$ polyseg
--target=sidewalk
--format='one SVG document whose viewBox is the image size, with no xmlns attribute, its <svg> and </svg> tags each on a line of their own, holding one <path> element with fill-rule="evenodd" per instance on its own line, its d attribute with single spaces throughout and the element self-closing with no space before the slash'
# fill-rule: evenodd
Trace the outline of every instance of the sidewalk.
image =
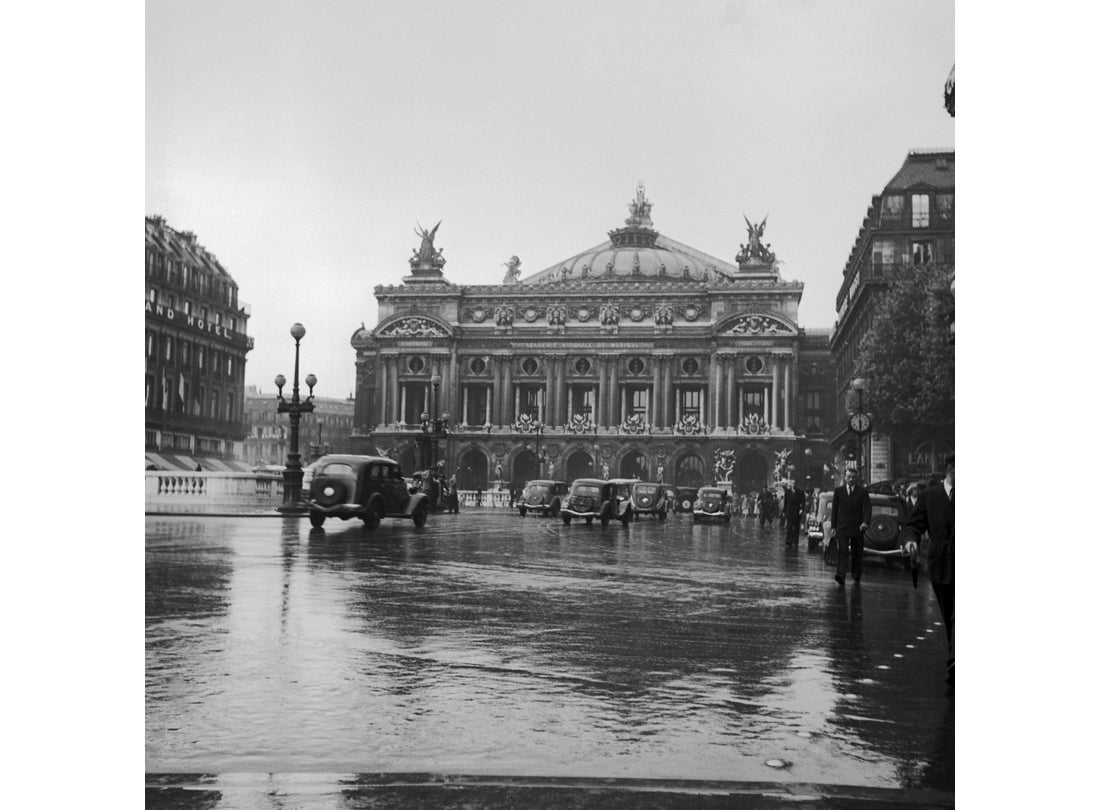
<svg viewBox="0 0 1100 810">
<path fill-rule="evenodd" d="M 230 775 L 146 774 L 146 809 L 151 810 L 230 810 L 263 806 L 307 808 L 400 808 L 411 810 L 508 810 L 515 808 L 566 808 L 576 810 L 707 810 L 791 808 L 794 802 L 800 808 L 953 808 L 954 794 L 916 789 L 891 789 L 811 784 L 658 780 L 469 776 L 419 773 L 415 774 L 361 774 L 352 776 L 322 775 L 234 774 Z"/>
</svg>

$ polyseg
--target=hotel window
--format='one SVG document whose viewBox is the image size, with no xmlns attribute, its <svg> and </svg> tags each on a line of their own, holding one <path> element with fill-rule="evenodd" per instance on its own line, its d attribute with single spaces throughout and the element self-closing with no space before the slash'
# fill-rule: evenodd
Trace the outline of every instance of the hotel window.
<svg viewBox="0 0 1100 810">
<path fill-rule="evenodd" d="M 923 265 L 933 262 L 933 257 L 932 242 L 928 241 L 922 242 L 913 242 L 911 252 L 912 264 L 917 265 Z"/>
<path fill-rule="evenodd" d="M 190 315 L 192 307 L 190 300 L 183 300 L 182 305 L 182 310 L 185 315 Z"/>
<path fill-rule="evenodd" d="M 930 196 L 927 194 L 914 194 L 912 197 L 912 227 L 917 228 L 924 228 L 929 226 L 930 222 Z"/>
<path fill-rule="evenodd" d="M 147 358 L 154 359 L 156 352 L 156 334 L 151 332 L 147 334 Z"/>
<path fill-rule="evenodd" d="M 226 373 L 228 377 L 233 378 L 233 356 L 227 356 L 226 363 Z"/>
<path fill-rule="evenodd" d="M 176 307 L 176 296 L 173 294 L 169 294 L 168 299 L 168 306 L 173 309 L 177 308 Z"/>
<path fill-rule="evenodd" d="M 888 195 L 884 197 L 882 205 L 882 220 L 888 224 L 897 222 L 901 222 L 904 213 L 905 199 L 903 195 Z"/>
<path fill-rule="evenodd" d="M 220 356 L 220 352 L 214 351 L 212 354 L 212 369 L 214 374 L 220 374 L 221 368 Z"/>
<path fill-rule="evenodd" d="M 205 351 L 204 347 L 199 346 L 197 354 L 197 363 L 200 370 L 204 370 Z"/>
<path fill-rule="evenodd" d="M 197 415 L 202 416 L 203 414 L 203 404 L 206 399 L 206 390 L 205 385 L 199 384 L 197 397 L 195 402 Z"/>
<path fill-rule="evenodd" d="M 212 390 L 210 397 L 210 405 L 209 412 L 211 416 L 216 418 L 218 413 L 219 397 L 219 392 L 216 390 Z"/>
<path fill-rule="evenodd" d="M 896 262 L 895 247 L 895 240 L 876 239 L 873 244 L 873 265 L 876 267 L 888 266 L 892 265 Z"/>
<path fill-rule="evenodd" d="M 226 393 L 226 421 L 233 421 L 235 414 L 235 399 L 233 393 Z"/>
<path fill-rule="evenodd" d="M 153 403 L 153 399 L 155 395 L 155 387 L 154 378 L 150 375 L 146 375 L 145 386 L 145 406 L 148 407 Z"/>
<path fill-rule="evenodd" d="M 236 331 L 236 317 L 229 317 L 229 329 L 232 331 Z"/>
<path fill-rule="evenodd" d="M 943 223 L 950 223 L 954 217 L 954 193 L 936 194 L 936 213 L 937 221 Z"/>
<path fill-rule="evenodd" d="M 187 366 L 190 364 L 190 344 L 186 341 L 180 341 L 180 359 L 182 365 Z"/>
<path fill-rule="evenodd" d="M 172 362 L 173 337 L 169 336 L 165 336 L 163 341 L 164 347 L 164 358 L 165 362 Z"/>
<path fill-rule="evenodd" d="M 201 309 L 201 316 L 202 320 L 207 321 L 208 319 L 208 308 L 204 306 Z"/>
<path fill-rule="evenodd" d="M 220 311 L 216 311 L 214 317 L 214 321 L 215 325 L 220 325 L 222 316 Z"/>
<path fill-rule="evenodd" d="M 157 298 L 157 290 L 154 288 L 149 288 L 148 295 L 148 299 L 150 303 L 156 304 Z"/>
</svg>

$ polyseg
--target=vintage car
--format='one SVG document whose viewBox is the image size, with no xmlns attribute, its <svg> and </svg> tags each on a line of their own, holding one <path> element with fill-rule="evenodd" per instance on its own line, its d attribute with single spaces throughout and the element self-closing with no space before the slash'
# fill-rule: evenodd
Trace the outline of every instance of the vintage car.
<svg viewBox="0 0 1100 810">
<path fill-rule="evenodd" d="M 518 513 L 522 517 L 530 512 L 557 518 L 561 507 L 562 499 L 569 493 L 569 486 L 565 482 L 539 479 L 530 481 L 524 487 L 517 504 Z"/>
<path fill-rule="evenodd" d="M 572 484 L 568 495 L 563 499 L 560 510 L 561 519 L 566 526 L 575 518 L 583 518 L 588 525 L 597 517 L 605 529 L 613 518 L 619 520 L 626 526 L 633 516 L 628 497 L 623 497 L 618 484 L 600 479 L 577 479 Z"/>
<path fill-rule="evenodd" d="M 656 515 L 659 521 L 666 520 L 669 507 L 664 487 L 656 483 L 638 481 L 633 485 L 630 503 L 632 512 L 635 519 L 641 515 Z"/>
<path fill-rule="evenodd" d="M 883 559 L 894 559 L 905 562 L 906 555 L 900 543 L 901 517 L 902 505 L 896 497 L 877 493 L 869 493 L 871 504 L 871 519 L 864 533 L 864 559 L 876 557 Z M 832 509 L 833 493 L 822 493 L 819 500 L 818 519 L 821 535 L 828 543 L 824 555 L 826 563 L 831 564 L 835 563 L 837 555 L 836 539 L 829 537 L 832 533 Z M 811 534 L 810 543 L 814 542 Z"/>
<path fill-rule="evenodd" d="M 727 490 L 716 487 L 703 487 L 698 490 L 696 500 L 692 503 L 693 522 L 698 522 L 720 520 L 729 524 L 732 514 L 732 501 Z"/>
<path fill-rule="evenodd" d="M 698 491 L 698 487 L 675 487 L 675 491 L 674 512 L 687 513 L 692 512 L 692 507 L 697 497 Z"/>
<path fill-rule="evenodd" d="M 400 467 L 395 461 L 384 457 L 339 454 L 324 456 L 317 462 L 309 490 L 308 504 L 310 524 L 315 528 L 321 528 L 327 518 L 334 517 L 342 519 L 361 518 L 368 529 L 376 528 L 383 517 L 410 518 L 418 528 L 425 525 L 430 509 L 428 497 L 424 492 L 410 493 Z"/>
</svg>

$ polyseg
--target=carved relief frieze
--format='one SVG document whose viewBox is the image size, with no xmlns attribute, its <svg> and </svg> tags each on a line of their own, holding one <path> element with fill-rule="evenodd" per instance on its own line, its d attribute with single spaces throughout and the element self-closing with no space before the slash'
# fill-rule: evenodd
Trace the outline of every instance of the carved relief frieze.
<svg viewBox="0 0 1100 810">
<path fill-rule="evenodd" d="M 404 317 L 384 327 L 377 332 L 378 336 L 383 337 L 416 338 L 431 337 L 446 337 L 447 333 L 440 325 L 432 321 L 418 317 Z"/>
</svg>

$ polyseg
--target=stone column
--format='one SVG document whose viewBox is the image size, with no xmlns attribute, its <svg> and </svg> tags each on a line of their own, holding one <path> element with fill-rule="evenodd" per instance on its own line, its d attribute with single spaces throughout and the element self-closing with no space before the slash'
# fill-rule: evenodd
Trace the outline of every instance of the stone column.
<svg viewBox="0 0 1100 810">
<path fill-rule="evenodd" d="M 618 362 L 617 358 L 613 357 L 609 360 L 610 364 L 610 373 L 608 397 L 608 406 L 610 410 L 608 421 L 608 426 L 616 426 L 621 423 L 622 419 L 621 415 L 622 411 L 621 400 L 619 393 L 618 372 Z"/>
<path fill-rule="evenodd" d="M 553 370 L 554 363 L 553 358 L 544 355 L 543 360 L 545 368 L 544 395 L 544 423 L 556 425 L 559 424 L 557 420 L 555 411 L 556 401 L 554 385 L 555 381 Z"/>
<path fill-rule="evenodd" d="M 712 397 L 712 402 L 710 410 L 713 415 L 710 420 L 711 432 L 717 430 L 723 422 L 721 408 L 721 395 L 723 376 L 722 362 L 716 352 L 712 353 L 713 377 L 713 383 L 711 387 Z"/>
<path fill-rule="evenodd" d="M 662 414 L 661 403 L 659 397 L 659 393 L 661 389 L 661 373 L 662 359 L 654 356 L 652 370 L 653 376 L 651 396 L 649 405 L 650 409 L 650 420 L 655 430 L 662 426 Z"/>
<path fill-rule="evenodd" d="M 792 354 L 791 363 L 792 393 L 792 423 L 795 425 L 800 425 L 804 427 L 805 423 L 804 409 L 800 399 L 799 370 L 799 356 L 796 348 Z"/>
<path fill-rule="evenodd" d="M 514 403 L 516 398 L 512 391 L 512 361 L 511 357 L 504 359 L 504 367 L 503 372 L 504 376 L 501 395 L 502 405 L 502 425 L 511 425 L 514 421 L 515 416 L 514 409 Z"/>
<path fill-rule="evenodd" d="M 772 366 L 772 383 L 771 414 L 770 424 L 774 427 L 778 427 L 778 418 L 779 414 L 778 407 L 779 381 L 779 369 L 780 357 L 774 354 L 771 356 Z"/>
<path fill-rule="evenodd" d="M 402 387 L 399 383 L 400 392 L 399 417 L 398 422 L 403 424 L 405 421 L 405 417 L 407 405 L 407 385 Z"/>
<path fill-rule="evenodd" d="M 735 426 L 733 421 L 737 415 L 737 409 L 738 395 L 736 387 L 736 378 L 737 356 L 733 355 L 727 358 L 728 367 L 727 370 L 727 378 L 726 425 L 731 427 Z M 735 424 L 739 425 L 739 421 Z"/>
<path fill-rule="evenodd" d="M 790 430 L 790 418 L 791 410 L 790 406 L 791 386 L 791 356 L 784 357 L 784 418 L 783 422 L 784 430 Z"/>
<path fill-rule="evenodd" d="M 389 365 L 384 356 L 378 355 L 378 374 L 381 384 L 379 412 L 375 421 L 378 424 L 388 424 L 387 416 L 388 408 L 388 373 Z"/>
</svg>

